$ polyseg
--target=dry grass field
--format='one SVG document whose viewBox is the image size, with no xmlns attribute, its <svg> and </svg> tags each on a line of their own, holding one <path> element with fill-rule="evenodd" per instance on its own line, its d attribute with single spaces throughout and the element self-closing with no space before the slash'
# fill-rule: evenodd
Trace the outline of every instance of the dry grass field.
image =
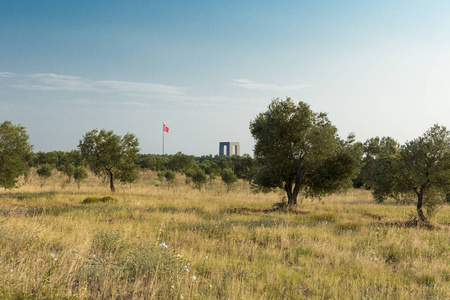
<svg viewBox="0 0 450 300">
<path fill-rule="evenodd" d="M 282 194 L 253 194 L 245 183 L 240 182 L 230 194 L 218 180 L 200 192 L 185 184 L 182 177 L 177 178 L 177 184 L 169 189 L 165 183 L 155 187 L 156 174 L 146 173 L 133 185 L 119 185 L 115 194 L 109 192 L 108 184 L 92 176 L 78 189 L 75 183 L 65 183 L 65 178 L 56 173 L 41 188 L 39 178 L 33 177 L 18 189 L 0 191 L 0 298 L 5 299 L 450 299 L 450 205 L 444 205 L 428 224 L 411 224 L 407 222 L 415 212 L 413 205 L 401 205 L 391 202 L 376 205 L 367 191 L 356 190 L 314 201 L 307 199 L 290 212 L 273 210 L 274 204 L 280 201 Z M 113 196 L 115 201 L 83 203 L 86 198 Z"/>
</svg>

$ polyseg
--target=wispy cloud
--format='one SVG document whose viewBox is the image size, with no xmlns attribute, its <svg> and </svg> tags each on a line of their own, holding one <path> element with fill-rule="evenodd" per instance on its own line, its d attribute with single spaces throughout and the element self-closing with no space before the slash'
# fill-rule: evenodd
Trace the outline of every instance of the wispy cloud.
<svg viewBox="0 0 450 300">
<path fill-rule="evenodd" d="M 282 85 L 277 85 L 260 83 L 256 83 L 247 79 L 236 79 L 232 81 L 232 85 L 246 89 L 255 90 L 261 90 L 282 91 L 288 91 L 302 89 L 312 87 L 312 86 L 308 84 L 304 84 Z"/>
<path fill-rule="evenodd" d="M 58 100 L 65 99 L 73 104 L 88 105 L 98 104 L 104 101 L 125 107 L 145 108 L 148 107 L 161 107 L 160 102 L 171 107 L 194 108 L 205 108 L 209 109 L 220 108 L 221 110 L 232 107 L 242 109 L 253 108 L 261 102 L 261 99 L 249 98 L 233 97 L 221 95 L 205 95 L 203 91 L 195 90 L 177 86 L 153 83 L 111 80 L 91 80 L 84 77 L 49 73 L 22 74 L 6 72 L 0 72 L 0 81 L 13 88 L 22 90 L 39 91 L 51 93 L 54 92 L 62 92 L 65 94 L 57 93 Z M 245 88 L 256 89 L 260 88 L 284 90 L 290 88 L 257 84 L 247 80 L 242 79 L 240 80 L 235 80 L 234 84 Z"/>
<path fill-rule="evenodd" d="M 18 81 L 11 85 L 12 87 L 20 89 L 43 91 L 65 91 L 74 92 L 78 91 L 83 92 L 101 92 L 105 93 L 112 92 L 117 92 L 125 94 L 160 95 L 184 95 L 184 88 L 175 86 L 151 83 L 136 82 L 109 80 L 101 80 L 97 81 L 75 76 L 54 74 L 50 73 L 37 73 L 30 75 L 17 74 L 5 72 L 0 72 L 0 77 L 16 77 Z"/>
<path fill-rule="evenodd" d="M 7 72 L 0 72 L 0 77 L 12 77 L 16 74 L 13 73 Z"/>
</svg>

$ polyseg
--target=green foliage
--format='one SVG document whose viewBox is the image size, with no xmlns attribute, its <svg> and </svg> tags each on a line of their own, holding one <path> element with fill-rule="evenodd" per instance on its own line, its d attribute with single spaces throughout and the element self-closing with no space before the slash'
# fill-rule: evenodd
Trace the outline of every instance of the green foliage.
<svg viewBox="0 0 450 300">
<path fill-rule="evenodd" d="M 221 177 L 223 182 L 226 184 L 227 188 L 227 193 L 229 192 L 238 179 L 234 172 L 229 168 L 223 170 L 222 175 Z"/>
<path fill-rule="evenodd" d="M 121 183 L 128 183 L 130 184 L 136 181 L 139 177 L 139 169 L 137 165 L 131 163 L 129 164 L 125 164 L 118 174 L 118 177 Z"/>
<path fill-rule="evenodd" d="M 167 181 L 168 185 L 168 190 L 170 187 L 170 185 L 174 184 L 175 178 L 175 173 L 173 171 L 169 170 L 167 170 L 164 174 L 165 180 Z"/>
<path fill-rule="evenodd" d="M 374 163 L 374 184 L 373 196 L 380 202 L 389 197 L 393 197 L 399 200 L 411 198 L 413 195 L 417 200 L 417 210 L 419 219 L 422 221 L 426 219 L 423 209 L 425 207 L 427 211 L 428 217 L 432 216 L 436 210 L 437 205 L 444 203 L 450 187 L 450 132 L 444 126 L 434 125 L 422 136 L 397 147 L 386 147 L 381 153 Z"/>
<path fill-rule="evenodd" d="M 64 172 L 68 177 L 68 181 L 70 182 L 75 172 L 76 168 L 73 164 L 71 164 L 71 163 L 66 166 L 65 165 Z"/>
<path fill-rule="evenodd" d="M 43 185 L 48 178 L 51 177 L 53 170 L 53 166 L 49 164 L 43 164 L 38 170 L 37 168 L 37 173 L 39 176 L 41 180 L 41 186 L 43 186 Z"/>
<path fill-rule="evenodd" d="M 186 155 L 181 152 L 178 152 L 169 159 L 168 164 L 168 168 L 173 171 L 180 172 L 190 169 L 195 162 L 193 156 Z"/>
<path fill-rule="evenodd" d="M 13 125 L 10 121 L 6 121 L 0 125 L 0 185 L 6 189 L 10 189 L 16 187 L 19 176 L 27 176 L 29 172 L 29 168 L 32 155 L 32 146 L 28 143 L 29 138 L 24 127 L 21 125 Z"/>
<path fill-rule="evenodd" d="M 362 145 L 355 143 L 352 135 L 345 141 L 340 139 L 335 128 L 328 119 L 325 113 L 314 113 L 306 103 L 300 101 L 297 105 L 288 97 L 285 101 L 274 99 L 269 106 L 267 111 L 258 115 L 250 124 L 251 133 L 256 142 L 254 150 L 255 158 L 260 167 L 253 182 L 264 191 L 281 188 L 286 191 L 289 205 L 296 204 L 298 195 L 302 193 L 306 196 L 322 196 L 351 186 L 351 180 L 359 174 L 360 164 L 362 153 Z"/>
<path fill-rule="evenodd" d="M 79 166 L 75 168 L 73 176 L 77 184 L 79 190 L 81 184 L 88 176 L 88 174 L 86 168 L 83 166 Z"/>
<path fill-rule="evenodd" d="M 192 179 L 193 184 L 194 182 L 194 186 L 200 190 L 206 183 L 207 181 L 207 177 L 203 170 L 199 169 L 193 174 Z"/>
<path fill-rule="evenodd" d="M 110 187 L 111 191 L 115 192 L 114 181 L 114 177 L 118 176 L 121 181 L 128 182 L 133 182 L 136 178 L 134 169 L 137 168 L 139 145 L 137 138 L 133 134 L 129 133 L 121 137 L 112 131 L 107 131 L 103 129 L 99 131 L 95 129 L 87 133 L 80 142 L 79 147 L 83 156 L 89 164 L 93 172 L 98 175 L 104 174 L 108 176 L 110 181 Z"/>
<path fill-rule="evenodd" d="M 157 160 L 155 156 L 150 154 L 141 154 L 140 157 L 139 164 L 142 169 L 149 169 L 154 170 L 156 163 Z"/>
<path fill-rule="evenodd" d="M 358 176 L 354 181 L 354 185 L 358 188 L 362 186 L 368 189 L 373 188 L 376 176 L 375 172 L 377 171 L 375 164 L 377 163 L 377 159 L 386 154 L 395 152 L 398 147 L 398 143 L 390 137 L 385 137 L 381 138 L 378 137 L 368 139 L 363 145 L 364 152 L 360 174 Z"/>
<path fill-rule="evenodd" d="M 232 160 L 234 171 L 237 177 L 241 179 L 245 180 L 249 182 L 249 184 L 251 183 L 258 170 L 256 162 L 250 155 L 246 154 L 242 155 L 244 156 L 234 156 L 233 155 Z"/>
<path fill-rule="evenodd" d="M 90 197 L 86 198 L 81 202 L 84 204 L 89 204 L 103 202 L 101 203 L 110 202 L 117 202 L 115 201 L 117 200 L 110 196 L 107 196 L 103 197 Z"/>
</svg>

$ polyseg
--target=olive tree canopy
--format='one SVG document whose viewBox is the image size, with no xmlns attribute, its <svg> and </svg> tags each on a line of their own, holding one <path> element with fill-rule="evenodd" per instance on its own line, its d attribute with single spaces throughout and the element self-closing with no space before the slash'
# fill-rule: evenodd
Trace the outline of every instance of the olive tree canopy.
<svg viewBox="0 0 450 300">
<path fill-rule="evenodd" d="M 6 121 L 0 125 L 0 185 L 6 189 L 10 189 L 16 186 L 18 178 L 22 175 L 27 175 L 29 172 L 30 164 L 32 153 L 32 146 L 28 143 L 29 138 L 24 127 L 21 125 L 13 125 L 11 121 Z"/>
<path fill-rule="evenodd" d="M 137 139 L 133 134 L 129 133 L 121 137 L 112 131 L 107 131 L 103 128 L 100 132 L 96 129 L 85 134 L 79 145 L 79 149 L 89 165 L 92 171 L 97 175 L 104 174 L 108 176 L 110 180 L 110 187 L 111 191 L 115 192 L 114 181 L 115 175 L 121 180 L 127 181 L 130 178 L 134 171 L 138 167 L 137 163 L 139 160 L 138 151 L 139 153 L 139 144 Z"/>
<path fill-rule="evenodd" d="M 417 201 L 417 208 L 418 218 L 422 221 L 426 219 L 423 209 L 424 206 L 433 211 L 436 204 L 443 203 L 450 192 L 450 131 L 443 126 L 435 125 L 420 137 L 401 145 L 386 147 L 382 153 L 377 159 L 374 164 L 374 188 L 373 192 L 375 197 L 378 201 L 383 201 L 386 197 L 405 198 L 414 197 Z"/>
<path fill-rule="evenodd" d="M 267 111 L 258 115 L 250 124 L 251 133 L 255 140 L 254 155 L 259 165 L 259 169 L 254 180 L 255 184 L 265 190 L 280 188 L 285 189 L 289 205 L 297 204 L 297 196 L 301 193 L 307 196 L 321 196 L 351 186 L 351 180 L 357 176 L 359 172 L 362 153 L 362 146 L 354 141 L 352 134 L 346 141 L 339 138 L 337 130 L 328 119 L 325 113 L 316 113 L 311 110 L 308 104 L 300 101 L 297 105 L 289 97 L 285 100 L 274 99 L 269 106 Z"/>
</svg>

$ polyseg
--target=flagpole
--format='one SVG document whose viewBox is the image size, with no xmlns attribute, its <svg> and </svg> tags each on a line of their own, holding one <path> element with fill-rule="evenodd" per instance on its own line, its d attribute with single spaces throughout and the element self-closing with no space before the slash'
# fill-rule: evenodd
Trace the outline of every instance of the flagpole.
<svg viewBox="0 0 450 300">
<path fill-rule="evenodd" d="M 162 142 L 163 140 L 162 147 L 162 152 L 164 157 L 164 122 L 163 125 L 162 130 L 163 128 L 162 133 Z"/>
</svg>

